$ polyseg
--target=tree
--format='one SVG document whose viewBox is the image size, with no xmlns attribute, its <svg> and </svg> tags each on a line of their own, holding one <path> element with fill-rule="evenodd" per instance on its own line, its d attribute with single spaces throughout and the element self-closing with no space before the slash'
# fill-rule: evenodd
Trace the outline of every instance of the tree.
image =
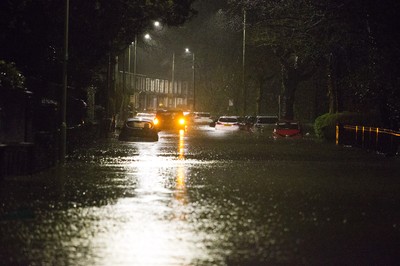
<svg viewBox="0 0 400 266">
<path fill-rule="evenodd" d="M 16 67 L 14 63 L 8 63 L 2 60 L 0 60 L 0 88 L 13 89 L 25 89 L 25 78 Z"/>
<path fill-rule="evenodd" d="M 238 0 L 231 0 L 231 9 L 237 13 L 245 8 L 249 14 L 249 40 L 256 46 L 262 47 L 266 46 L 273 50 L 280 60 L 282 67 L 282 76 L 283 92 L 285 96 L 286 116 L 291 117 L 294 93 L 299 82 L 310 76 L 316 70 L 319 79 L 325 80 L 326 84 L 323 88 L 329 97 L 329 112 L 339 112 L 343 110 L 362 110 L 366 108 L 373 109 L 376 105 L 384 117 L 394 116 L 389 119 L 392 123 L 399 118 L 398 104 L 390 100 L 399 98 L 395 92 L 398 85 L 399 72 L 395 66 L 399 60 L 399 50 L 394 37 L 399 34 L 395 28 L 400 4 L 393 0 L 378 1 L 374 0 L 364 1 L 322 1 L 274 0 L 266 1 L 256 0 L 252 1 Z"/>
<path fill-rule="evenodd" d="M 188 47 L 195 52 L 196 58 L 195 66 L 196 76 L 196 109 L 201 111 L 201 109 L 218 113 L 234 112 L 238 113 L 240 97 L 241 67 L 241 34 L 236 31 L 229 18 L 223 10 L 226 6 L 226 1 L 206 0 L 202 0 L 194 4 L 194 8 L 198 10 L 198 14 L 191 20 L 183 26 L 175 28 L 168 28 L 168 32 L 164 33 L 165 39 L 161 42 L 166 44 L 166 50 L 183 51 L 183 48 Z M 229 100 L 233 100 L 234 105 L 228 109 Z M 187 70 L 186 73 L 191 74 Z"/>
<path fill-rule="evenodd" d="M 161 20 L 168 25 L 180 25 L 195 12 L 190 7 L 194 0 L 148 1 L 118 0 L 86 0 L 84 1 L 70 1 L 70 24 L 69 75 L 70 85 L 80 88 L 88 86 L 102 69 L 108 69 L 109 54 L 117 54 L 131 42 L 136 34 L 144 30 L 152 20 Z M 64 0 L 53 1 L 47 0 L 18 0 L 14 1 L 2 1 L 0 5 L 0 44 L 2 48 L 0 52 L 0 58 L 14 62 L 19 66 L 27 78 L 28 85 L 35 86 L 36 92 L 46 97 L 58 95 L 54 91 L 41 89 L 52 84 L 59 84 L 61 80 L 63 53 Z"/>
</svg>

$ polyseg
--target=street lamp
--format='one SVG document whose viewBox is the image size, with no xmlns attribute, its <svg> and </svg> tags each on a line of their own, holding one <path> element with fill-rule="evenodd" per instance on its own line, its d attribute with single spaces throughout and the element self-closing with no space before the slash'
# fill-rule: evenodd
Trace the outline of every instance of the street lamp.
<svg viewBox="0 0 400 266">
<path fill-rule="evenodd" d="M 193 111 L 195 111 L 196 107 L 196 100 L 195 83 L 195 53 L 190 51 L 190 49 L 189 48 L 185 48 L 185 52 L 188 54 L 192 53 L 192 78 L 193 96 Z"/>
<path fill-rule="evenodd" d="M 134 108 L 138 107 L 139 96 L 137 94 L 137 86 L 136 82 L 137 82 L 136 78 L 137 74 L 137 46 L 138 44 L 137 33 L 134 38 L 134 40 L 129 47 L 129 58 L 128 69 L 128 73 L 130 73 L 130 65 L 131 67 L 130 59 L 131 55 L 130 54 L 131 48 L 133 45 L 133 52 L 134 56 L 133 63 L 133 77 L 132 75 L 133 82 L 131 82 L 131 84 L 133 83 L 133 89 L 132 87 L 134 98 Z M 142 37 L 147 40 L 151 40 L 151 34 L 147 33 Z M 156 21 L 154 24 L 155 27 L 159 27 L 160 23 Z"/>
<path fill-rule="evenodd" d="M 63 85 L 61 101 L 61 120 L 60 136 L 61 140 L 60 155 L 60 159 L 63 164 L 65 162 L 66 152 L 66 116 L 67 94 L 67 86 L 68 82 L 67 77 L 68 55 L 68 49 L 69 27 L 69 0 L 65 0 L 65 14 L 64 37 L 64 51 L 63 74 Z"/>
<path fill-rule="evenodd" d="M 173 92 L 174 88 L 174 76 L 175 72 L 174 74 L 175 70 L 175 52 L 173 52 L 172 59 L 172 69 L 171 73 L 172 73 L 171 81 L 172 85 L 171 92 Z"/>
<path fill-rule="evenodd" d="M 242 47 L 242 76 L 243 96 L 243 115 L 246 115 L 247 109 L 247 92 L 245 76 L 245 63 L 246 43 L 246 11 L 244 8 L 243 13 L 243 35 L 242 42 L 243 40 Z"/>
<path fill-rule="evenodd" d="M 147 40 L 151 40 L 151 35 L 147 33 L 147 34 L 144 35 L 144 38 Z"/>
</svg>

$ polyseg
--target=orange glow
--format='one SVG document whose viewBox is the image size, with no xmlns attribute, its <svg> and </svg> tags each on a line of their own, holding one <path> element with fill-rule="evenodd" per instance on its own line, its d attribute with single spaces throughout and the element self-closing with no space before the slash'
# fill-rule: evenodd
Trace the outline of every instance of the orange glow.
<svg viewBox="0 0 400 266">
<path fill-rule="evenodd" d="M 154 122 L 153 120 L 154 125 L 157 125 L 159 122 L 158 118 L 154 118 Z"/>
<path fill-rule="evenodd" d="M 182 125 L 186 124 L 185 123 L 185 119 L 184 118 L 180 118 L 179 120 L 179 124 Z"/>
<path fill-rule="evenodd" d="M 176 191 L 174 194 L 176 199 L 183 204 L 187 204 L 187 195 L 185 182 L 186 176 L 184 162 L 184 142 L 185 130 L 180 130 L 179 133 L 178 154 L 178 159 L 179 161 L 177 166 L 176 185 Z M 185 219 L 184 215 L 178 213 L 177 212 L 176 217 L 183 220 Z"/>
<path fill-rule="evenodd" d="M 180 130 L 179 133 L 179 145 L 178 149 L 179 154 L 178 159 L 183 160 L 184 158 L 184 135 L 185 131 L 184 130 Z"/>
</svg>

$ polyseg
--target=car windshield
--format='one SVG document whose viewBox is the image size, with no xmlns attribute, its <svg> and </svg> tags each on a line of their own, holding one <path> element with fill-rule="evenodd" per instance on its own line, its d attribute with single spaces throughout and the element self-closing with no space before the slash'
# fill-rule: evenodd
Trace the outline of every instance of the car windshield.
<svg viewBox="0 0 400 266">
<path fill-rule="evenodd" d="M 238 122 L 238 119 L 237 118 L 225 117 L 221 117 L 219 120 L 219 122 L 234 123 Z"/>
<path fill-rule="evenodd" d="M 129 121 L 127 122 L 126 123 L 127 127 L 134 128 L 151 128 L 152 126 L 152 124 L 148 122 L 144 121 Z"/>
<path fill-rule="evenodd" d="M 210 113 L 196 113 L 196 117 L 202 117 L 206 118 L 210 117 Z"/>
<path fill-rule="evenodd" d="M 287 122 L 289 123 L 278 123 L 277 126 L 278 129 L 299 129 L 299 124 L 297 123 L 291 123 Z"/>
<path fill-rule="evenodd" d="M 170 118 L 172 119 L 177 117 L 181 117 L 183 116 L 183 112 L 175 111 L 165 111 L 163 112 L 159 112 L 158 111 L 157 116 L 160 116 L 166 118 Z"/>
<path fill-rule="evenodd" d="M 272 117 L 262 117 L 257 119 L 257 123 L 264 124 L 275 124 L 278 120 L 278 118 Z"/>
<path fill-rule="evenodd" d="M 245 120 L 245 122 L 254 123 L 256 121 L 256 117 L 246 117 Z"/>
<path fill-rule="evenodd" d="M 155 116 L 155 114 L 151 113 L 137 113 L 136 116 L 139 117 L 146 117 L 151 118 Z"/>
</svg>

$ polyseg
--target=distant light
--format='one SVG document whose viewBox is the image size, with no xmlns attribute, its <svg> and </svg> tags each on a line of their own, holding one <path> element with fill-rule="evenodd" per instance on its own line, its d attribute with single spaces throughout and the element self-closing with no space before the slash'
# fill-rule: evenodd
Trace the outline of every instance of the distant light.
<svg viewBox="0 0 400 266">
<path fill-rule="evenodd" d="M 150 40 L 151 39 L 151 35 L 147 33 L 147 34 L 144 35 L 144 37 L 146 40 Z"/>
<path fill-rule="evenodd" d="M 190 53 L 190 49 L 189 48 L 185 48 L 185 52 L 188 53 Z"/>
<path fill-rule="evenodd" d="M 155 27 L 160 27 L 160 25 L 161 25 L 159 21 L 155 21 L 154 24 Z"/>
</svg>

